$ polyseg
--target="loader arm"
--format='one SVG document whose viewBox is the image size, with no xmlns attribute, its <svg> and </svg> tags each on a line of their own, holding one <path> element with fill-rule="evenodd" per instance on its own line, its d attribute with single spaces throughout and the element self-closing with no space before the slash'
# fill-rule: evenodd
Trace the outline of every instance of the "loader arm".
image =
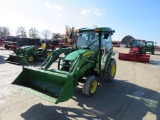
<svg viewBox="0 0 160 120">
<path fill-rule="evenodd" d="M 41 66 L 41 69 L 46 70 L 52 65 L 52 63 L 56 61 L 60 55 L 64 53 L 67 54 L 73 51 L 73 48 L 69 47 L 67 48 L 63 48 L 56 50 L 53 51 L 49 57 L 45 60 Z"/>
<path fill-rule="evenodd" d="M 80 77 L 84 76 L 85 72 L 83 72 L 94 66 L 95 65 L 95 61 L 93 57 L 92 60 L 90 57 L 94 56 L 96 53 L 95 51 L 89 51 L 91 52 L 87 52 L 80 54 L 79 55 L 74 62 L 69 72 L 70 75 L 74 77 L 75 83 L 77 83 L 77 81 Z"/>
</svg>

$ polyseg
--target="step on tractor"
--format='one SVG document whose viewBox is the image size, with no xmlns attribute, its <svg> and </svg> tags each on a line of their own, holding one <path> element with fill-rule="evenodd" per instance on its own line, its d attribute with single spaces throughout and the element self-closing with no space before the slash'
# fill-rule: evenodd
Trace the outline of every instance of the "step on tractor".
<svg viewBox="0 0 160 120">
<path fill-rule="evenodd" d="M 23 46 L 17 49 L 16 52 L 16 53 L 10 55 L 8 59 L 6 61 L 10 63 L 18 64 L 22 64 L 29 63 L 36 61 L 43 61 L 50 55 L 52 51 L 51 50 L 47 50 L 46 48 L 46 44 L 45 43 L 41 44 L 39 42 L 39 45 Z"/>
<path fill-rule="evenodd" d="M 145 44 L 145 48 L 146 52 L 150 52 L 148 53 L 153 54 L 155 53 L 155 49 L 154 42 L 152 41 L 146 41 Z"/>
<path fill-rule="evenodd" d="M 112 41 L 111 37 L 114 32 L 111 28 L 105 27 L 101 27 L 97 28 L 83 28 L 76 30 L 77 40 L 75 49 L 70 47 L 58 49 L 53 51 L 49 57 L 44 61 L 40 68 L 23 67 L 23 70 L 18 77 L 11 83 L 30 93 L 51 102 L 56 104 L 62 102 L 66 101 L 73 97 L 74 93 L 74 87 L 78 86 L 81 83 L 83 86 L 82 92 L 87 96 L 92 96 L 96 92 L 99 81 L 103 81 L 110 82 L 114 79 L 116 72 L 116 60 L 111 57 L 115 54 L 113 51 L 112 45 Z M 58 63 L 57 68 L 55 68 L 55 63 Z"/>
<path fill-rule="evenodd" d="M 119 58 L 118 56 L 119 60 L 121 60 L 133 61 L 144 62 L 149 63 L 150 57 L 149 55 L 146 55 L 145 44 L 145 40 L 133 39 L 130 44 L 130 49 L 129 53 L 119 53 Z"/>
</svg>

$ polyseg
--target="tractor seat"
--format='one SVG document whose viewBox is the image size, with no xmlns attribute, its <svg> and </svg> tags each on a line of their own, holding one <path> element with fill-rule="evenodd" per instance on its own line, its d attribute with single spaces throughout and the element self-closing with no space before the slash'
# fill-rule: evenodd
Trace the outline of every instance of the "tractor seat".
<svg viewBox="0 0 160 120">
<path fill-rule="evenodd" d="M 46 47 L 46 43 L 43 43 L 40 48 L 38 48 L 36 53 L 39 54 L 43 54 L 44 50 L 45 52 Z"/>
<path fill-rule="evenodd" d="M 46 49 L 46 43 L 43 43 L 41 47 L 42 49 Z"/>
</svg>

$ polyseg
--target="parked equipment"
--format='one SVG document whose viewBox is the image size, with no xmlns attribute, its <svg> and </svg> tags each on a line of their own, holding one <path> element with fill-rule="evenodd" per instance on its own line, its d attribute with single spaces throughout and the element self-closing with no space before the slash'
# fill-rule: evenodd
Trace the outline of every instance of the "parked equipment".
<svg viewBox="0 0 160 120">
<path fill-rule="evenodd" d="M 131 49 L 130 49 L 129 53 L 119 53 L 119 58 L 118 56 L 119 60 L 137 61 L 140 62 L 145 62 L 149 63 L 150 57 L 149 55 L 146 55 L 145 46 L 145 42 L 146 41 L 142 40 L 135 39 L 131 41 L 131 46 L 130 44 Z"/>
<path fill-rule="evenodd" d="M 46 48 L 46 44 L 42 44 L 40 48 L 36 48 L 38 47 L 36 45 L 28 46 L 23 46 L 17 49 L 15 54 L 10 55 L 8 59 L 6 61 L 11 63 L 20 64 L 26 64 L 24 63 L 29 62 L 27 63 L 39 60 L 43 60 L 44 61 L 47 57 L 48 56 L 50 55 L 51 51 L 48 51 Z"/>
<path fill-rule="evenodd" d="M 155 49 L 154 42 L 152 41 L 146 41 L 145 44 L 146 44 L 145 47 L 146 52 L 151 52 L 149 53 L 153 54 L 155 53 Z"/>
<path fill-rule="evenodd" d="M 40 97 L 53 103 L 58 103 L 66 101 L 72 98 L 74 91 L 74 87 L 78 85 L 78 83 L 84 83 L 83 89 L 83 93 L 88 96 L 92 96 L 96 91 L 98 84 L 98 80 L 103 80 L 108 82 L 113 81 L 114 77 L 116 73 L 116 62 L 114 58 L 110 58 L 114 55 L 112 44 L 111 35 L 115 32 L 111 28 L 105 27 L 101 27 L 97 28 L 90 28 L 92 29 L 87 28 L 77 29 L 77 36 L 78 36 L 76 49 L 70 48 L 72 47 L 58 49 L 53 51 L 49 57 L 47 58 L 39 69 L 24 67 L 22 72 L 20 74 L 15 80 L 12 84 L 18 85 L 19 86 L 30 93 Z M 59 58 L 58 69 L 54 68 L 53 62 L 57 60 Z M 63 52 L 66 57 L 59 57 Z"/>
<path fill-rule="evenodd" d="M 21 47 L 27 45 L 27 46 L 31 45 L 35 45 L 40 43 L 40 39 L 36 39 L 24 38 L 10 38 L 12 39 L 7 39 L 3 41 L 4 49 L 5 47 L 8 51 L 10 49 L 14 51 L 15 53 L 16 51 L 19 47 Z"/>
</svg>

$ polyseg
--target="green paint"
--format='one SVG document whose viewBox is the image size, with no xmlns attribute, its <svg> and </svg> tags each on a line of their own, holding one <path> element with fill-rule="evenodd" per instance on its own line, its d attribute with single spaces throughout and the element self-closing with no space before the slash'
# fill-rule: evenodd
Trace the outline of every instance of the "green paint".
<svg viewBox="0 0 160 120">
<path fill-rule="evenodd" d="M 78 56 L 78 55 L 88 51 L 89 51 L 91 50 L 81 49 L 83 50 L 78 50 L 73 52 L 69 54 L 65 57 L 65 60 L 71 60 L 69 61 L 75 60 Z"/>
<path fill-rule="evenodd" d="M 155 53 L 155 49 L 154 42 L 152 41 L 146 41 L 145 44 L 145 51 L 150 53 L 153 54 Z"/>
<path fill-rule="evenodd" d="M 45 99 L 54 103 L 62 102 L 67 100 L 73 96 L 73 79 L 68 73 L 68 75 L 60 73 L 52 72 L 44 70 L 30 68 L 24 67 L 22 72 L 21 73 L 15 80 L 12 84 L 17 84 L 15 85 L 24 86 L 20 88 L 26 89 L 24 90 L 28 92 L 37 96 Z"/>
<path fill-rule="evenodd" d="M 98 45 L 98 51 L 87 47 L 85 48 L 76 49 L 76 50 L 72 48 L 64 48 L 52 51 L 51 55 L 43 62 L 40 69 L 31 68 L 27 67 L 24 67 L 22 72 L 20 74 L 15 80 L 12 84 L 18 85 L 19 86 L 26 91 L 39 97 L 49 101 L 56 104 L 62 102 L 69 100 L 73 95 L 74 91 L 73 87 L 77 86 L 79 82 L 83 83 L 82 78 L 87 75 L 93 75 L 94 72 L 97 78 L 100 74 L 100 72 L 103 72 L 108 66 L 109 61 L 112 56 L 114 54 L 112 50 L 113 49 L 111 49 L 107 51 L 107 47 L 105 50 L 103 55 L 101 54 L 102 50 L 101 45 L 102 44 Z M 112 35 L 113 31 L 111 28 L 105 27 L 99 27 L 100 31 L 97 31 L 100 33 L 97 40 L 100 43 L 102 43 L 101 33 L 105 31 L 108 36 Z M 65 55 L 64 59 L 62 57 L 63 63 L 58 63 L 59 68 L 58 70 L 52 69 L 50 67 L 57 59 L 63 52 Z M 95 31 L 95 28 L 82 28 L 79 32 Z M 90 40 L 91 44 L 96 41 Z M 87 42 L 85 46 L 89 46 Z M 104 44 L 103 47 L 105 47 Z"/>
</svg>

